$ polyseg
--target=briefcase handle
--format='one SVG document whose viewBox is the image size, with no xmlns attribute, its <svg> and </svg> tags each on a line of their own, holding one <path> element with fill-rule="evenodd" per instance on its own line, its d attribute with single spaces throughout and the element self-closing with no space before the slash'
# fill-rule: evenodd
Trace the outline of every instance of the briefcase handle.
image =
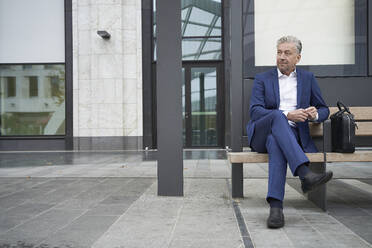
<svg viewBox="0 0 372 248">
<path fill-rule="evenodd" d="M 343 113 L 346 111 L 347 112 L 350 114 L 350 118 L 351 118 L 356 128 L 358 129 L 357 123 L 355 122 L 353 114 L 351 114 L 351 113 L 348 107 L 347 107 L 342 103 L 339 101 L 338 100 L 337 105 L 338 107 L 340 112 Z"/>
<path fill-rule="evenodd" d="M 338 101 L 337 102 L 337 106 L 340 111 L 345 112 L 345 111 L 349 113 L 350 115 L 351 113 L 348 107 L 345 106 L 342 102 Z"/>
</svg>

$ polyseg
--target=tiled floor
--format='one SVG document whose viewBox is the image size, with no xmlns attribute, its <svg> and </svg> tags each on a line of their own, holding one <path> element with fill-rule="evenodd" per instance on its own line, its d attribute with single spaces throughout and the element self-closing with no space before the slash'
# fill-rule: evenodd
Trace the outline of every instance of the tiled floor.
<svg viewBox="0 0 372 248">
<path fill-rule="evenodd" d="M 266 220 L 269 209 L 265 201 L 267 186 L 267 164 L 253 164 L 245 166 L 244 199 L 232 200 L 230 194 L 230 168 L 223 150 L 199 150 L 184 152 L 184 197 L 157 197 L 156 164 L 156 152 L 76 152 L 0 153 L 0 247 L 97 247 L 239 247 L 372 247 L 372 163 L 349 164 L 345 163 L 329 164 L 328 168 L 334 170 L 335 178 L 328 184 L 328 212 L 323 212 L 306 199 L 299 191 L 299 181 L 288 173 L 284 212 L 286 219 L 285 227 L 278 230 L 270 230 L 266 228 Z"/>
</svg>

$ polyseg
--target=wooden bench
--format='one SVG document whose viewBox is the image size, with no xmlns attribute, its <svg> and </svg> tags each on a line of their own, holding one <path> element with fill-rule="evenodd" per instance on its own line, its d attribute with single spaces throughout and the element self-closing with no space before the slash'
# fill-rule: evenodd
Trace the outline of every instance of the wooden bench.
<svg viewBox="0 0 372 248">
<path fill-rule="evenodd" d="M 372 162 L 372 150 L 355 151 L 355 153 L 337 153 L 331 152 L 331 123 L 329 119 L 322 124 L 316 123 L 309 123 L 310 129 L 310 133 L 312 137 L 322 137 L 323 145 L 322 151 L 317 153 L 306 153 L 310 161 L 310 168 L 317 173 L 326 171 L 326 164 L 332 162 Z M 358 126 L 356 130 L 356 136 L 361 137 L 372 136 L 372 107 L 350 107 L 351 114 L 353 114 Z M 228 161 L 234 166 L 238 166 L 244 163 L 264 163 L 268 162 L 268 155 L 263 153 L 251 152 L 228 152 Z M 326 184 L 318 189 L 307 194 L 308 199 L 324 210 L 327 210 L 326 197 Z M 234 176 L 232 176 L 232 186 L 243 192 L 243 181 L 234 180 Z M 330 110 L 331 114 L 338 111 L 338 107 L 331 107 Z"/>
</svg>

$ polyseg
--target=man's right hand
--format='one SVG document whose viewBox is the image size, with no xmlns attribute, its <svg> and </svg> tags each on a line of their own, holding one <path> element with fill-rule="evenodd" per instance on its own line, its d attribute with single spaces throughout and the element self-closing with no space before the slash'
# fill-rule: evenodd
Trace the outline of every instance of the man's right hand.
<svg viewBox="0 0 372 248">
<path fill-rule="evenodd" d="M 295 122 L 302 122 L 306 121 L 308 117 L 308 113 L 303 109 L 296 109 L 296 110 L 288 112 L 287 117 L 288 120 Z"/>
</svg>

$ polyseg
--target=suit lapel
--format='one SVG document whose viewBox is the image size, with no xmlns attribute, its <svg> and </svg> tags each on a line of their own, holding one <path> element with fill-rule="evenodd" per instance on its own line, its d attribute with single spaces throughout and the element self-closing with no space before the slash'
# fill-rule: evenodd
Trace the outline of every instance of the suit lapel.
<svg viewBox="0 0 372 248">
<path fill-rule="evenodd" d="M 297 108 L 298 110 L 301 106 L 302 92 L 302 76 L 301 71 L 297 69 Z"/>
<path fill-rule="evenodd" d="M 276 68 L 273 72 L 273 76 L 272 81 L 274 93 L 275 96 L 276 108 L 279 108 L 280 104 L 279 89 L 279 85 L 277 69 Z"/>
</svg>

